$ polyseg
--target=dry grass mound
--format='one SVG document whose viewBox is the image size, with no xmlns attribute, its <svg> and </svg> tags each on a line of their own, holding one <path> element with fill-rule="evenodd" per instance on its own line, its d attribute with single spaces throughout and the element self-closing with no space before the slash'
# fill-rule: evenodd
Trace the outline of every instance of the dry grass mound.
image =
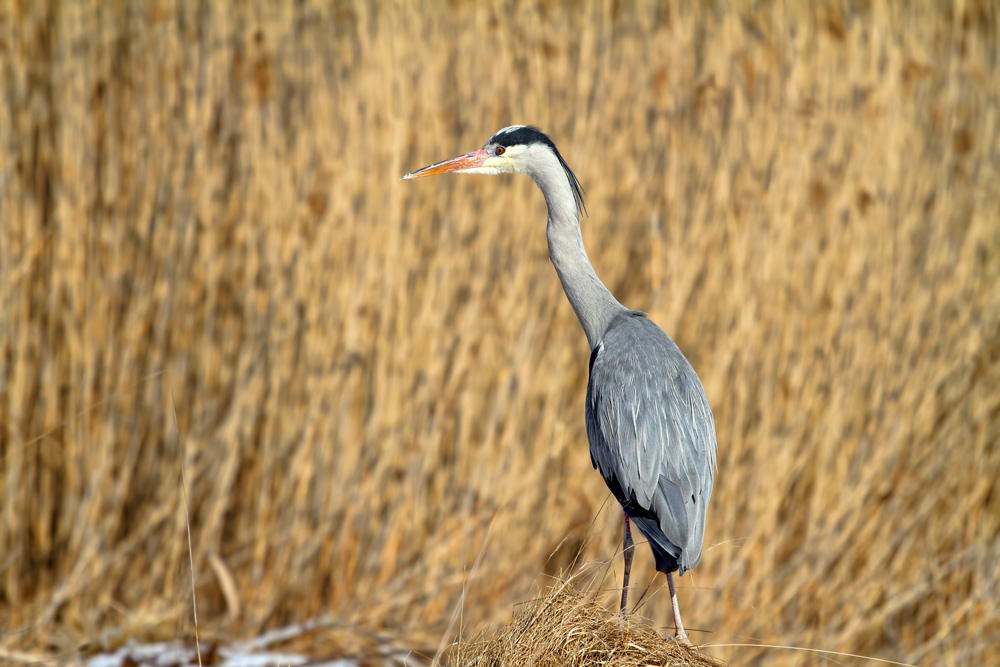
<svg viewBox="0 0 1000 667">
<path fill-rule="evenodd" d="M 640 616 L 633 614 L 625 621 L 602 605 L 594 596 L 580 592 L 568 580 L 550 586 L 543 596 L 518 608 L 511 623 L 498 629 L 485 631 L 475 638 L 457 643 L 449 652 L 449 663 L 458 667 L 510 667 L 516 665 L 534 665 L 540 667 L 614 666 L 619 667 L 661 666 L 666 667 L 718 667 L 724 663 L 664 637 Z"/>
</svg>

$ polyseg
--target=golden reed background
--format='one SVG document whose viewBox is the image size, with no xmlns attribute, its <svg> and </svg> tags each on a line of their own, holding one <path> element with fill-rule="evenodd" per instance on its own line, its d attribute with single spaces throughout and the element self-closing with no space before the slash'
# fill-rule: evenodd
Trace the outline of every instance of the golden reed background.
<svg viewBox="0 0 1000 667">
<path fill-rule="evenodd" d="M 238 636 L 325 612 L 414 645 L 437 645 L 481 550 L 464 609 L 465 631 L 503 620 L 583 550 L 583 560 L 611 560 L 620 539 L 620 517 L 589 459 L 582 413 L 588 349 L 546 256 L 544 202 L 527 178 L 395 180 L 409 170 L 478 146 L 504 124 L 534 123 L 549 131 L 587 190 L 586 242 L 598 272 L 624 304 L 647 311 L 680 343 L 704 381 L 719 427 L 719 470 L 701 567 L 681 580 L 681 603 L 697 643 L 779 643 L 861 653 L 922 664 L 986 664 L 1000 660 L 1000 124 L 997 7 L 987 2 L 915 3 L 905 11 L 879 2 L 675 7 L 613 2 L 345 3 L 85 2 L 6 3 L 0 21 L 0 489 L 0 640 L 6 648 L 65 653 L 98 638 L 186 636 L 193 629 L 180 465 L 185 466 L 202 632 Z M 816 664 L 816 657 L 767 650 L 717 649 L 735 663 Z M 662 575 L 640 613 L 670 626 Z M 633 579 L 641 589 L 652 574 L 652 559 L 642 546 Z M 619 581 L 620 556 L 604 586 Z"/>
</svg>

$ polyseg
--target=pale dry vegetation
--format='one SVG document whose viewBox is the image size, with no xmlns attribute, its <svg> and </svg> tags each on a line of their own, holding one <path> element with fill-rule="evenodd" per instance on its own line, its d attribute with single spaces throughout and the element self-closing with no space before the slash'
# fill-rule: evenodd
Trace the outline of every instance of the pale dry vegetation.
<svg viewBox="0 0 1000 667">
<path fill-rule="evenodd" d="M 588 191 L 584 235 L 598 272 L 624 304 L 648 311 L 684 349 L 702 378 L 718 421 L 719 467 L 701 566 L 678 582 L 692 641 L 704 644 L 764 643 L 816 647 L 925 664 L 1000 663 L 1000 104 L 996 5 L 987 2 L 915 3 L 904 11 L 881 3 L 764 3 L 758 7 L 663 9 L 640 3 L 135 3 L 5 3 L 0 29 L 0 646 L 63 655 L 89 640 L 188 635 L 192 610 L 180 466 L 186 476 L 202 632 L 238 636 L 327 611 L 360 629 L 392 634 L 402 646 L 437 646 L 468 584 L 461 625 L 469 636 L 540 593 L 541 576 L 616 555 L 621 520 L 588 456 L 583 414 L 588 349 L 546 256 L 544 201 L 527 178 L 455 178 L 399 183 L 404 172 L 476 147 L 503 125 L 527 121 L 548 130 Z M 739 664 L 817 664 L 817 657 L 766 649 L 720 648 L 708 652 Z M 640 612 L 669 635 L 670 604 L 656 577 Z M 652 576 L 652 557 L 639 545 L 632 580 L 640 591 Z M 620 556 L 603 585 L 619 581 Z"/>
<path fill-rule="evenodd" d="M 447 654 L 448 663 L 466 667 L 509 667 L 515 665 L 531 665 L 539 667 L 573 667 L 586 665 L 624 667 L 646 667 L 653 665 L 668 667 L 724 667 L 725 663 L 691 650 L 674 641 L 665 641 L 659 632 L 635 614 L 624 620 L 618 615 L 611 615 L 606 608 L 598 604 L 593 594 L 581 594 L 576 588 L 580 582 L 571 580 L 552 583 L 541 597 L 527 601 L 516 608 L 512 622 L 498 629 L 487 629 L 475 637 L 456 643 Z"/>
</svg>

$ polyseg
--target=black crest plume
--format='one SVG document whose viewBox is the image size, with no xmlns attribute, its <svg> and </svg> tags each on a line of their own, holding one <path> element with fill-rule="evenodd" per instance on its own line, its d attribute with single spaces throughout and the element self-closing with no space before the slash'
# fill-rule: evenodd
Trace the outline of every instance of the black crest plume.
<svg viewBox="0 0 1000 667">
<path fill-rule="evenodd" d="M 554 142 L 543 132 L 534 126 L 516 126 L 511 128 L 506 128 L 497 132 L 487 143 L 506 147 L 520 145 L 543 144 L 551 149 L 556 156 L 564 170 L 570 183 L 578 210 L 583 214 L 587 214 L 584 199 L 584 191 L 578 179 L 560 153 Z"/>
</svg>

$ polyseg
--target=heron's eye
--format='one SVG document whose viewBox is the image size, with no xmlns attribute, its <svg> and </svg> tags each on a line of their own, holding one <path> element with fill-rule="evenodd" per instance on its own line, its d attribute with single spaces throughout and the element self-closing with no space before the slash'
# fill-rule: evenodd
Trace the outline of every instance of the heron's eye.
<svg viewBox="0 0 1000 667">
<path fill-rule="evenodd" d="M 505 151 L 505 147 L 501 146 L 497 146 L 495 150 L 496 154 L 498 155 L 502 155 Z"/>
</svg>

